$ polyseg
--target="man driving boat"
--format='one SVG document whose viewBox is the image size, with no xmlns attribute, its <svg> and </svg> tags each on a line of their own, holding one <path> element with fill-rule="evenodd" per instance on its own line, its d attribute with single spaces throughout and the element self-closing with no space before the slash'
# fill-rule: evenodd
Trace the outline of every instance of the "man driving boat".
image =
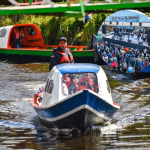
<svg viewBox="0 0 150 150">
<path fill-rule="evenodd" d="M 55 49 L 54 50 L 50 60 L 49 70 L 51 70 L 54 66 L 58 64 L 69 63 L 74 63 L 74 59 L 72 53 L 71 55 L 70 49 L 67 48 L 67 39 L 64 37 L 60 37 L 59 39 L 59 43 L 57 48 Z"/>
</svg>

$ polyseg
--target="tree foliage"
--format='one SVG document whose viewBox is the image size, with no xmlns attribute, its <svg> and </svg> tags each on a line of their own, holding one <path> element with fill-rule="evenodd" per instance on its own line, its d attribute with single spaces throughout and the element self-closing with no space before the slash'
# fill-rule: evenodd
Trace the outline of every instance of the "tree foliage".
<svg viewBox="0 0 150 150">
<path fill-rule="evenodd" d="M 2 21 L 1 26 L 6 26 L 16 24 L 32 23 L 38 26 L 42 34 L 45 44 L 48 44 L 53 45 L 58 44 L 58 39 L 60 36 L 64 36 L 68 39 L 68 43 L 69 45 L 72 44 L 75 39 L 81 39 L 82 43 L 82 45 L 87 45 L 92 35 L 97 33 L 100 26 L 107 16 L 105 15 L 107 14 L 94 14 L 92 18 L 85 24 L 84 24 L 82 20 L 83 18 L 68 17 L 64 16 L 60 17 L 54 16 L 34 15 L 26 15 L 20 16 L 22 15 L 17 15 L 17 22 L 14 23 L 13 18 L 12 16 L 5 16 Z"/>
</svg>

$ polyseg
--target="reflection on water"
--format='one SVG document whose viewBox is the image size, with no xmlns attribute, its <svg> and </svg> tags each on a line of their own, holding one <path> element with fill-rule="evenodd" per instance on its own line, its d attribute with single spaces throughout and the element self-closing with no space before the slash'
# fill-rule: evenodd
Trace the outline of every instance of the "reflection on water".
<svg viewBox="0 0 150 150">
<path fill-rule="evenodd" d="M 95 149 L 93 150 L 111 149 L 119 150 L 144 149 L 150 149 L 150 109 L 149 111 L 150 105 L 149 97 L 150 95 L 150 78 L 137 80 L 130 75 L 117 74 L 111 71 L 107 66 L 102 66 L 111 80 L 115 78 L 115 82 L 119 82 L 120 84 L 113 86 L 112 95 L 115 102 L 121 106 L 121 109 L 117 111 L 113 118 L 102 126 L 95 126 L 88 129 L 88 131 L 83 134 L 80 133 L 80 131 L 73 129 L 65 129 L 61 130 L 54 128 L 48 128 L 42 124 L 39 118 L 30 104 L 29 101 L 33 96 L 35 89 L 41 85 L 46 82 L 48 71 L 43 71 L 35 72 L 32 66 L 36 66 L 41 65 L 48 66 L 48 64 L 18 64 L 11 64 L 0 62 L 0 86 L 2 90 L 0 92 L 0 149 L 3 150 L 17 149 L 21 150 L 25 149 L 28 150 L 39 150 L 43 149 L 47 150 L 52 149 L 57 150 L 55 149 L 63 150 L 68 149 L 77 150 L 88 150 Z"/>
</svg>

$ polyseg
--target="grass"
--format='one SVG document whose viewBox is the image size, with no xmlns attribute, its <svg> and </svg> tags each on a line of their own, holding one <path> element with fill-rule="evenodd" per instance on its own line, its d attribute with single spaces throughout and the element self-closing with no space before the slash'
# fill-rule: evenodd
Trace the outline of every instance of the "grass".
<svg viewBox="0 0 150 150">
<path fill-rule="evenodd" d="M 122 83 L 117 80 L 112 79 L 109 77 L 107 77 L 110 85 L 111 90 L 121 85 L 123 85 L 123 83 Z"/>
<path fill-rule="evenodd" d="M 40 73 L 49 72 L 49 63 L 36 63 L 38 64 L 34 63 L 29 63 L 27 64 L 19 64 L 13 65 L 17 68 L 25 68 L 30 71 L 37 73 Z M 28 72 L 27 70 L 26 72 Z"/>
</svg>

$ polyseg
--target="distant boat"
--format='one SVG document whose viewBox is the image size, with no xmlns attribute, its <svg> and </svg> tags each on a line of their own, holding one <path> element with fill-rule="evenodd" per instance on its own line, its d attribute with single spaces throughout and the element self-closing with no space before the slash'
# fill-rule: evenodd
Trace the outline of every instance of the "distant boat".
<svg viewBox="0 0 150 150">
<path fill-rule="evenodd" d="M 0 40 L 1 38 L 0 47 L 0 59 L 10 59 L 8 58 L 15 59 L 20 59 L 32 61 L 43 62 L 49 62 L 50 60 L 50 56 L 51 56 L 54 49 L 58 47 L 58 45 L 45 45 L 44 42 L 43 38 L 39 29 L 35 24 L 18 24 L 16 25 L 10 26 L 0 27 Z M 94 51 L 93 49 L 89 50 L 86 50 L 86 46 L 72 46 L 68 45 L 68 47 L 71 51 L 74 57 L 75 62 L 84 63 L 94 63 Z M 14 30 L 16 30 L 17 29 L 21 29 L 23 33 L 22 39 L 21 40 L 21 44 L 19 49 L 15 48 L 15 35 Z"/>
<path fill-rule="evenodd" d="M 87 64 L 81 63 L 75 63 L 73 64 L 61 64 L 54 67 L 50 73 L 48 77 L 45 89 L 43 96 L 42 101 L 38 100 L 39 104 L 40 105 L 34 104 L 34 98 L 30 101 L 40 119 L 50 127 L 65 128 L 76 128 L 84 132 L 87 128 L 95 125 L 99 125 L 109 120 L 120 107 L 120 106 L 113 102 L 109 85 L 106 75 L 103 69 L 99 66 L 94 64 L 86 63 Z M 74 81 L 75 77 L 78 79 L 76 87 L 75 85 L 76 91 L 73 87 L 69 88 L 71 87 Z M 68 83 L 63 82 L 67 74 L 67 79 Z M 70 82 L 68 78 L 72 80 Z"/>
</svg>

